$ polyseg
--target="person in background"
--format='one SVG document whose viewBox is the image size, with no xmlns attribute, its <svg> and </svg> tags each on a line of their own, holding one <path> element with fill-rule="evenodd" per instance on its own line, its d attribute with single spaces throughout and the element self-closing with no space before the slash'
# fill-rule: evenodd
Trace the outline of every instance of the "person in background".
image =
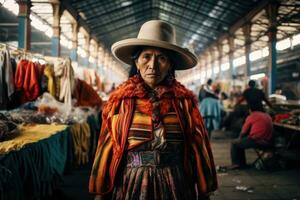
<svg viewBox="0 0 300 200">
<path fill-rule="evenodd" d="M 168 23 L 160 20 L 151 20 L 142 25 L 137 38 L 128 39 L 117 42 L 112 47 L 112 53 L 120 61 L 131 65 L 137 72 L 113 92 L 103 110 L 103 121 L 97 149 L 89 183 L 89 192 L 96 194 L 96 199 L 209 199 L 209 194 L 217 188 L 217 180 L 214 162 L 207 133 L 197 105 L 197 101 L 194 95 L 175 79 L 175 70 L 182 70 L 194 67 L 197 63 L 197 58 L 188 50 L 180 47 L 176 44 L 174 27 Z"/>
<path fill-rule="evenodd" d="M 243 125 L 242 130 L 238 138 L 232 142 L 231 147 L 231 157 L 232 165 L 228 168 L 233 169 L 242 168 L 246 166 L 245 149 L 261 147 L 266 146 L 270 146 L 272 141 L 272 128 L 273 130 L 272 118 L 268 114 L 261 111 L 261 107 L 256 107 L 251 105 L 249 110 L 250 114 L 246 119 L 245 123 Z"/>
<path fill-rule="evenodd" d="M 213 92 L 213 96 L 208 95 L 201 101 L 200 106 L 200 111 L 204 119 L 206 128 L 207 128 L 208 132 L 209 138 L 211 138 L 211 134 L 213 130 L 216 130 L 220 128 L 221 123 L 222 119 L 223 107 L 218 97 L 220 93 L 220 87 L 215 87 L 215 89 Z"/>
<path fill-rule="evenodd" d="M 262 90 L 256 88 L 256 83 L 254 80 L 250 80 L 248 83 L 248 87 L 249 86 L 243 93 L 242 97 L 238 100 L 237 104 L 239 104 L 245 100 L 246 100 L 247 104 L 248 104 L 248 108 L 254 108 L 254 107 L 260 111 L 264 111 L 263 104 L 262 105 L 263 100 L 271 109 L 272 107 L 272 106 L 268 99 L 266 97 Z"/>
<path fill-rule="evenodd" d="M 214 92 L 212 89 L 212 81 L 213 83 L 212 79 L 208 79 L 206 84 L 202 85 L 199 92 L 198 99 L 200 103 L 204 98 L 209 97 L 213 98 L 218 99 L 218 97 Z"/>
</svg>

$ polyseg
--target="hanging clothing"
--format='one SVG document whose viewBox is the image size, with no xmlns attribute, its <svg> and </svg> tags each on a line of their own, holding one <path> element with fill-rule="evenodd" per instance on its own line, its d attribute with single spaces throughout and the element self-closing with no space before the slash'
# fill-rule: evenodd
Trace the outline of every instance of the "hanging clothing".
<svg viewBox="0 0 300 200">
<path fill-rule="evenodd" d="M 14 83 L 14 74 L 10 56 L 9 52 L 8 47 L 6 47 L 0 51 L 0 109 L 8 109 L 9 105 L 9 101 L 12 100 L 13 95 L 15 90 Z"/>
<path fill-rule="evenodd" d="M 72 96 L 76 99 L 76 106 L 80 106 L 97 107 L 95 106 L 101 107 L 102 105 L 102 101 L 100 97 L 94 89 L 84 81 L 79 79 L 76 79 L 76 86 L 75 88 Z"/>
<path fill-rule="evenodd" d="M 55 89 L 54 76 L 54 71 L 53 66 L 47 64 L 45 67 L 44 72 L 44 74 L 47 78 L 47 89 L 50 94 L 54 97 L 55 97 L 56 91 L 55 92 L 56 87 Z"/>
<path fill-rule="evenodd" d="M 17 90 L 21 92 L 21 102 L 24 103 L 36 100 L 40 95 L 39 74 L 39 70 L 37 65 L 31 61 L 26 60 L 22 60 L 18 63 L 15 78 L 15 85 Z"/>
<path fill-rule="evenodd" d="M 72 106 L 72 92 L 75 86 L 74 70 L 73 69 L 71 65 L 71 61 L 68 57 L 67 59 L 59 60 L 58 59 L 54 66 L 54 73 L 56 77 L 59 77 L 60 87 L 59 100 L 64 101 L 64 103 L 68 105 L 68 106 Z"/>
</svg>

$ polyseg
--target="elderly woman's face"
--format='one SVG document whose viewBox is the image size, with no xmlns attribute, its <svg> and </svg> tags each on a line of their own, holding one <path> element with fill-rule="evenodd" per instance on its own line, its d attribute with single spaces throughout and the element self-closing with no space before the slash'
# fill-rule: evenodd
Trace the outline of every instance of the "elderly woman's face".
<svg viewBox="0 0 300 200">
<path fill-rule="evenodd" d="M 168 71 L 171 69 L 171 65 L 170 61 L 168 57 L 164 52 L 157 48 L 153 48 L 149 47 L 144 49 L 139 56 L 135 61 L 135 63 L 137 67 L 140 72 L 141 76 L 147 85 L 151 87 L 151 88 L 155 88 L 159 83 L 163 81 L 166 76 L 168 75 Z"/>
</svg>

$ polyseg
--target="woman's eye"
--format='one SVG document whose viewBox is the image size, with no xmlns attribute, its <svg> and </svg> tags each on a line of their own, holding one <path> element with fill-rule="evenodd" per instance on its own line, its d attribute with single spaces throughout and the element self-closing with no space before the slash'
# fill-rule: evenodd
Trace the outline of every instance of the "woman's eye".
<svg viewBox="0 0 300 200">
<path fill-rule="evenodd" d="M 165 56 L 159 56 L 159 61 L 162 62 L 166 62 L 168 58 Z"/>
<path fill-rule="evenodd" d="M 146 54 L 144 56 L 143 54 L 143 59 L 147 59 L 146 60 L 150 59 L 150 55 Z"/>
</svg>

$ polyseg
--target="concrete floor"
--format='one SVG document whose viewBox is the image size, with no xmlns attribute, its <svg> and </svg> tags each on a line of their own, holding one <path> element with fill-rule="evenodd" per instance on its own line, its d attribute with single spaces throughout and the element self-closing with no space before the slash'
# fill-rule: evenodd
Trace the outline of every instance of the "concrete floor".
<svg viewBox="0 0 300 200">
<path fill-rule="evenodd" d="M 241 170 L 228 170 L 224 172 L 218 172 L 219 189 L 211 196 L 211 200 L 300 200 L 300 169 L 295 167 L 286 169 L 281 169 L 277 166 L 274 166 L 277 170 L 270 171 L 258 170 L 253 167 Z M 222 137 L 222 133 L 216 133 L 212 140 L 212 147 L 216 166 L 227 166 L 231 164 L 230 153 L 230 140 Z M 255 160 L 256 156 L 254 150 L 250 149 L 246 151 L 247 162 L 250 164 Z M 220 139 L 213 139 L 217 137 Z"/>
<path fill-rule="evenodd" d="M 268 171 L 258 170 L 250 166 L 249 168 L 241 170 L 234 170 L 222 172 L 218 172 L 219 188 L 211 197 L 211 200 L 300 200 L 300 169 L 295 168 L 291 169 L 280 169 L 272 171 Z M 90 164 L 79 169 L 75 170 L 65 176 L 61 190 L 64 195 L 54 198 L 55 199 L 72 200 L 93 199 L 92 195 L 88 193 L 87 188 L 88 182 L 88 178 L 90 171 Z M 213 136 L 211 143 L 215 161 L 217 167 L 222 166 L 227 166 L 231 164 L 230 155 L 230 139 L 224 138 L 224 133 L 220 132 L 214 132 L 212 136 Z M 246 151 L 247 159 L 248 163 L 252 163 L 255 159 L 256 155 L 252 149 Z"/>
</svg>

